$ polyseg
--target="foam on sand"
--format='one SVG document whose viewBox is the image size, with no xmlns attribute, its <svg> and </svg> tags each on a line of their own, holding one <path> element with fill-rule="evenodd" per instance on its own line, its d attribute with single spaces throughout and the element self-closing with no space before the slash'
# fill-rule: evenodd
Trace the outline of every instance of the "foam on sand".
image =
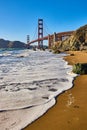
<svg viewBox="0 0 87 130">
<path fill-rule="evenodd" d="M 10 130 L 19 130 L 23 128 L 38 118 L 42 115 L 51 107 L 55 104 L 55 97 L 64 91 L 71 88 L 73 79 L 76 75 L 72 73 L 70 73 L 72 69 L 73 68 L 69 65 L 63 60 L 63 56 L 65 56 L 65 54 L 60 54 L 56 55 L 51 53 L 47 51 L 43 52 L 44 51 L 40 51 L 32 52 L 34 51 L 22 50 L 24 51 L 12 52 L 8 52 L 8 57 L 3 57 L 0 62 L 1 62 L 0 67 L 1 68 L 0 73 L 0 112 L 0 129 L 1 129 L 5 130 L 6 128 Z"/>
</svg>

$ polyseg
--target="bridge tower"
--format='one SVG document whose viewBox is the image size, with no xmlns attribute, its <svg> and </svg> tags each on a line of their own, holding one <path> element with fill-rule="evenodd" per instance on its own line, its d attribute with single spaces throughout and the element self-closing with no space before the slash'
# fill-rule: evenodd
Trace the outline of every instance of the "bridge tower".
<svg viewBox="0 0 87 130">
<path fill-rule="evenodd" d="M 27 42 L 26 46 L 29 50 L 29 48 L 30 44 L 29 46 L 30 41 L 30 37 L 31 36 L 27 35 Z"/>
<path fill-rule="evenodd" d="M 43 38 L 43 19 L 38 19 L 38 39 Z M 43 40 L 38 40 L 38 48 L 44 47 L 43 46 Z"/>
<path fill-rule="evenodd" d="M 27 36 L 27 44 L 29 44 L 30 40 L 30 36 L 28 34 Z"/>
</svg>

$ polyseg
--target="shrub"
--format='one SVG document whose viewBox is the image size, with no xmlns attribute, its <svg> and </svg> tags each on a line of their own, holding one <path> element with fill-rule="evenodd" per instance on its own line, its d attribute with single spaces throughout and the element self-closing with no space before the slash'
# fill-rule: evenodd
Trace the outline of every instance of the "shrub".
<svg viewBox="0 0 87 130">
<path fill-rule="evenodd" d="M 87 74 L 87 63 L 78 63 L 74 65 L 73 66 L 73 72 L 77 74 Z"/>
</svg>

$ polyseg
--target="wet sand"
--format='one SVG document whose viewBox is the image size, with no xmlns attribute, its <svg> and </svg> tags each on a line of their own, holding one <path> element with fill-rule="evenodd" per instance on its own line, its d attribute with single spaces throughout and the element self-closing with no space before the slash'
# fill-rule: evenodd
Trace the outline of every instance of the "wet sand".
<svg viewBox="0 0 87 130">
<path fill-rule="evenodd" d="M 74 81 L 74 87 L 69 90 L 68 90 L 57 97 L 57 102 L 55 106 L 49 110 L 48 111 L 45 115 L 41 117 L 33 123 L 24 129 L 25 130 L 87 130 L 87 75 L 81 75 L 83 76 L 76 77 L 76 79 Z M 69 56 L 65 57 L 65 61 L 66 59 L 71 65 L 79 62 L 82 63 L 87 63 L 87 52 L 83 52 L 83 51 L 81 52 L 69 52 L 70 54 L 74 54 L 74 56 Z"/>
</svg>

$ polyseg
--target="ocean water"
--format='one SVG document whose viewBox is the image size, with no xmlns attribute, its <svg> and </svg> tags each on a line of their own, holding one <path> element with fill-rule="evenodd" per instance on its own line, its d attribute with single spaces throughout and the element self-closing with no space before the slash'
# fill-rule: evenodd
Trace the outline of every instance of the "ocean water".
<svg viewBox="0 0 87 130">
<path fill-rule="evenodd" d="M 68 65 L 67 66 L 67 62 L 63 60 L 63 57 L 67 55 L 63 53 L 61 54 L 53 54 L 53 53 L 46 50 L 47 51 L 43 51 L 37 50 L 39 51 L 25 50 L 9 50 L 11 51 L 5 50 L 0 50 L 0 130 L 20 130 L 41 116 L 50 108 L 54 105 L 55 105 L 56 101 L 55 97 L 64 91 L 69 89 L 73 86 L 72 85 L 73 80 L 76 75 L 72 73 L 71 74 L 72 68 L 72 66 Z"/>
</svg>

